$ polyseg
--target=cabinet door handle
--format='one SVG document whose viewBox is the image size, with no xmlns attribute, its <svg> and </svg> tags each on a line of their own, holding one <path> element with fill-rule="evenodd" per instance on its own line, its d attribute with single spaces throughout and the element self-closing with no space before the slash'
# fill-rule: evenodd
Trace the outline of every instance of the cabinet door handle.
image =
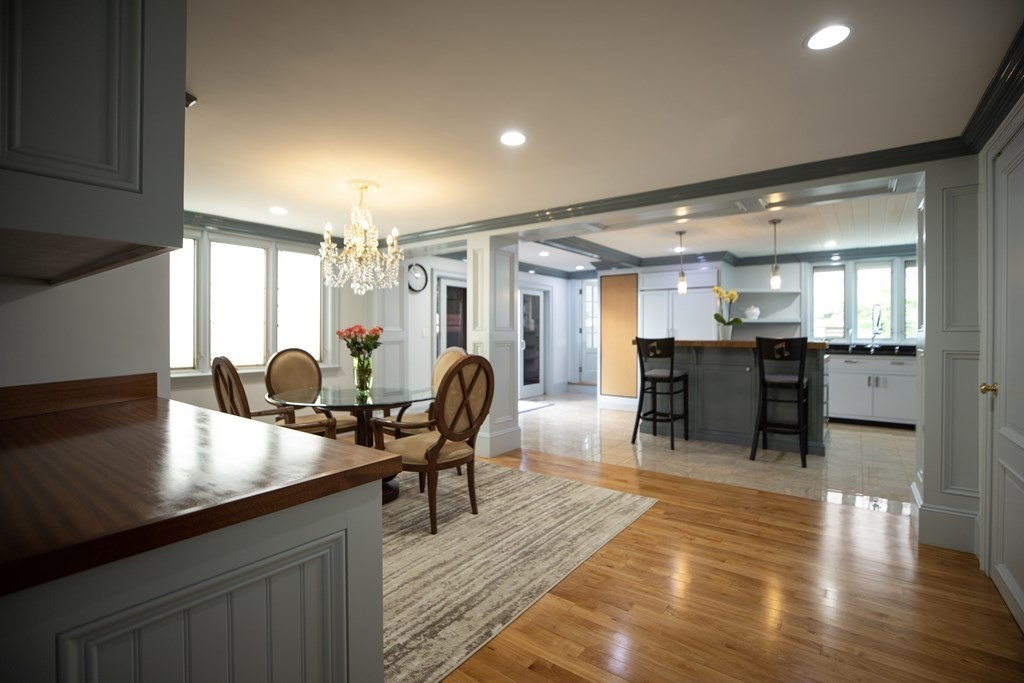
<svg viewBox="0 0 1024 683">
<path fill-rule="evenodd" d="M 869 389 L 872 385 L 872 380 L 871 376 L 867 376 L 867 387 L 869 387 Z"/>
<path fill-rule="evenodd" d="M 906 364 L 905 361 L 890 361 L 890 364 L 893 365 L 904 365 Z"/>
<path fill-rule="evenodd" d="M 857 364 L 857 362 L 859 361 L 846 359 L 846 360 L 842 361 L 847 364 Z"/>
<path fill-rule="evenodd" d="M 988 384 L 983 382 L 980 386 L 980 393 L 983 394 L 993 393 L 996 396 L 998 396 L 999 387 L 998 383 Z"/>
<path fill-rule="evenodd" d="M 879 379 L 881 379 L 877 376 L 875 376 L 874 379 L 874 385 L 877 389 L 879 386 Z"/>
</svg>

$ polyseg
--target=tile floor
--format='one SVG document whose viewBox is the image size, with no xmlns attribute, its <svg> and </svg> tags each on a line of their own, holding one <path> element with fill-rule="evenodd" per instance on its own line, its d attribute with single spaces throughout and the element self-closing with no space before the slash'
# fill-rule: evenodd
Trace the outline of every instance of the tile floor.
<svg viewBox="0 0 1024 683">
<path fill-rule="evenodd" d="M 759 450 L 756 461 L 749 461 L 749 447 L 690 440 L 685 441 L 677 434 L 675 451 L 670 450 L 668 435 L 639 434 L 635 446 L 630 441 L 635 413 L 620 410 L 598 409 L 594 396 L 569 393 L 543 396 L 538 400 L 552 405 L 519 414 L 523 448 L 549 454 L 626 466 L 889 512 L 908 516 L 911 512 L 911 485 L 915 464 L 915 434 L 914 430 L 831 423 L 826 457 L 808 455 L 808 468 L 800 468 L 799 454 Z"/>
</svg>

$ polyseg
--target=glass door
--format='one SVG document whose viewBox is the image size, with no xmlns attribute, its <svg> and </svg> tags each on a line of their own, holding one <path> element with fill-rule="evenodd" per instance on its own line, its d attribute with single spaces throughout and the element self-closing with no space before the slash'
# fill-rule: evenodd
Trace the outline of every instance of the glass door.
<svg viewBox="0 0 1024 683">
<path fill-rule="evenodd" d="M 528 398 L 544 395 L 543 361 L 543 293 L 524 290 L 521 294 L 521 369 L 520 398 Z"/>
<path fill-rule="evenodd" d="M 438 289 L 438 320 L 435 327 L 435 331 L 437 335 L 437 344 L 436 351 L 438 356 L 446 349 L 454 346 L 466 350 L 467 334 L 467 290 L 466 281 L 440 278 Z"/>
</svg>

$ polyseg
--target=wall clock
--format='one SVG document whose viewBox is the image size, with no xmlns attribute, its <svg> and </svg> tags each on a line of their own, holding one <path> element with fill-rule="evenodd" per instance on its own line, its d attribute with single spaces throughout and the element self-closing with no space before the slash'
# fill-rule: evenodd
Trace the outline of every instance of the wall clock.
<svg viewBox="0 0 1024 683">
<path fill-rule="evenodd" d="M 428 276 L 424 267 L 420 264 L 416 263 L 409 266 L 407 272 L 408 278 L 407 278 L 409 290 L 413 292 L 419 292 L 426 288 L 428 281 Z"/>
</svg>

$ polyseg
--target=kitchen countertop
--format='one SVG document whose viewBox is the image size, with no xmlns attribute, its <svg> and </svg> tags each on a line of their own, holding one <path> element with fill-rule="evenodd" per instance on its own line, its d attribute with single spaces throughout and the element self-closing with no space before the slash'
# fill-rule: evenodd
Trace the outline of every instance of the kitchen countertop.
<svg viewBox="0 0 1024 683">
<path fill-rule="evenodd" d="M 17 402 L 19 387 L 0 389 L 0 436 L 0 515 L 5 529 L 0 536 L 0 596 L 378 480 L 400 472 L 400 459 L 390 454 L 152 396 L 124 396 L 122 390 L 110 390 L 110 402 L 82 407 L 50 404 L 48 412 L 24 415 L 5 410 L 3 406 L 25 407 Z M 89 386 L 77 389 L 86 403 L 95 403 L 103 392 Z M 29 404 L 46 405 L 36 395 L 24 394 Z M 55 384 L 79 387 L 98 380 Z"/>
<path fill-rule="evenodd" d="M 725 348 L 748 349 L 753 349 L 757 346 L 753 340 L 731 340 L 727 341 L 711 340 L 675 340 L 675 347 Z M 810 350 L 824 350 L 828 348 L 828 344 L 824 342 L 809 341 L 807 347 Z"/>
</svg>

